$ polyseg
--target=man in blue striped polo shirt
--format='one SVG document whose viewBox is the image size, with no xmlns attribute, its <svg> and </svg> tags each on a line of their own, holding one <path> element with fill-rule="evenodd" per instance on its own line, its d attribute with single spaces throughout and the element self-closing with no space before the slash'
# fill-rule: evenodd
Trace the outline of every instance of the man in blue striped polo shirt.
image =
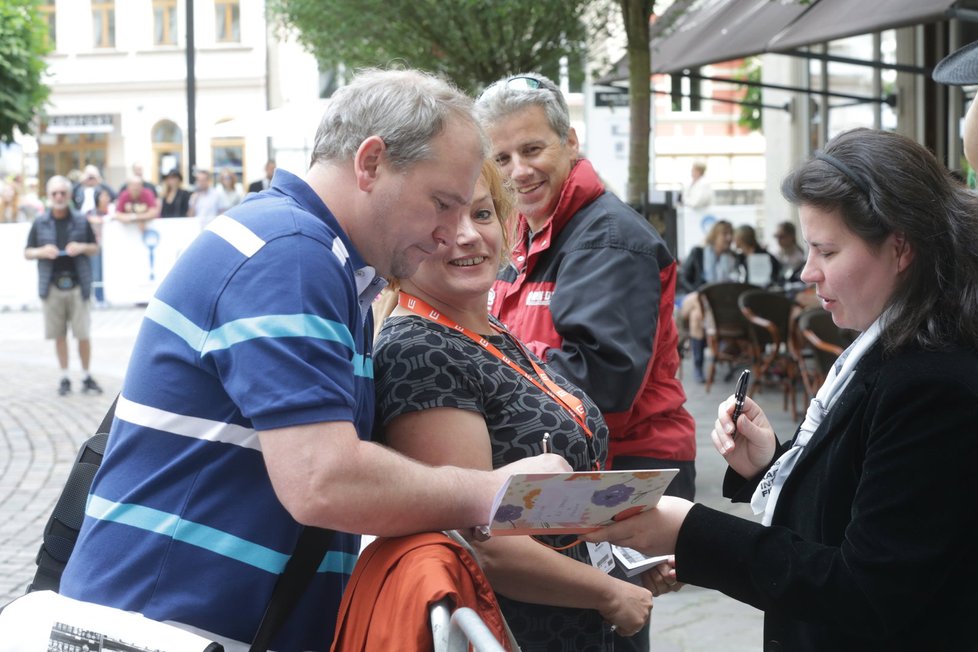
<svg viewBox="0 0 978 652">
<path fill-rule="evenodd" d="M 470 100 L 441 80 L 416 71 L 366 71 L 334 95 L 317 131 L 311 166 L 303 179 L 277 169 L 271 187 L 215 219 L 179 260 L 147 308 L 120 397 L 105 459 L 93 484 L 80 537 L 60 585 L 67 596 L 138 612 L 203 633 L 233 650 L 246 650 L 304 525 L 382 535 L 479 525 L 487 520 L 492 498 L 508 472 L 565 470 L 563 460 L 549 455 L 492 473 L 417 464 L 369 441 L 374 412 L 371 302 L 384 285 L 383 276 L 406 277 L 443 243 L 455 239 L 459 216 L 468 208 L 486 151 L 485 138 L 471 115 Z M 358 552 L 358 536 L 337 533 L 312 582 L 271 645 L 276 650 L 328 650 L 340 597 Z"/>
</svg>

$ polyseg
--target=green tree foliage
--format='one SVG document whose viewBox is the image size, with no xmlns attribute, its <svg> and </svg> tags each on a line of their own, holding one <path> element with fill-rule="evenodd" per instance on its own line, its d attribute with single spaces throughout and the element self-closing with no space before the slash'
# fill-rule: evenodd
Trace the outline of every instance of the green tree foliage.
<svg viewBox="0 0 978 652">
<path fill-rule="evenodd" d="M 752 131 L 760 131 L 762 127 L 762 111 L 760 105 L 762 98 L 762 90 L 758 85 L 746 86 L 742 100 L 746 103 L 741 106 L 738 124 Z M 743 80 L 759 84 L 761 80 L 761 66 L 758 57 L 748 57 L 734 76 Z"/>
<path fill-rule="evenodd" d="M 46 66 L 43 57 L 49 50 L 46 41 L 47 27 L 37 8 L 36 0 L 1 0 L 0 5 L 0 142 L 12 142 L 15 130 L 31 134 L 35 114 L 42 109 L 48 98 L 49 90 L 42 80 Z"/>
<path fill-rule="evenodd" d="M 487 84 L 505 75 L 534 70 L 556 77 L 557 61 L 564 55 L 580 62 L 589 37 L 602 31 L 608 12 L 594 11 L 595 2 L 586 0 L 350 0 L 269 0 L 268 7 L 280 25 L 297 29 L 299 41 L 315 55 L 321 66 L 330 67 L 342 64 L 349 68 L 390 65 L 396 62 L 442 74 L 467 91 L 477 92 Z M 583 75 L 582 65 L 571 65 L 571 73 Z M 610 9 L 612 3 L 601 0 Z"/>
</svg>

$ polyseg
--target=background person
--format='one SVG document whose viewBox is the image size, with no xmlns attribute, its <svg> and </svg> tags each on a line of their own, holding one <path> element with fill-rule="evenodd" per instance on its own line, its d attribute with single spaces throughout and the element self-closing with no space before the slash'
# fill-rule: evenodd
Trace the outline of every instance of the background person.
<svg viewBox="0 0 978 652">
<path fill-rule="evenodd" d="M 268 188 L 271 184 L 276 168 L 276 161 L 273 159 L 269 159 L 264 166 L 265 174 L 262 178 L 251 183 L 248 188 L 248 193 L 255 193 L 260 192 Z"/>
<path fill-rule="evenodd" d="M 106 189 L 114 200 L 117 196 L 113 189 L 103 182 L 99 169 L 94 165 L 90 164 L 85 166 L 80 175 L 78 183 L 72 189 L 71 198 L 74 208 L 84 214 L 93 209 L 99 192 Z"/>
<path fill-rule="evenodd" d="M 157 217 L 160 209 L 157 205 L 156 195 L 146 188 L 141 177 L 132 175 L 129 179 L 125 190 L 121 192 L 116 203 L 116 212 L 115 219 L 126 224 L 138 224 L 140 230 L 145 230 L 146 223 Z"/>
<path fill-rule="evenodd" d="M 174 168 L 166 173 L 163 180 L 163 186 L 160 198 L 160 217 L 187 217 L 189 213 L 189 206 L 191 193 L 182 187 L 183 179 L 180 169 Z"/>
<path fill-rule="evenodd" d="M 71 383 L 68 375 L 69 361 L 67 335 L 69 324 L 78 344 L 78 353 L 83 372 L 82 388 L 85 393 L 102 393 L 102 389 L 89 372 L 91 358 L 90 321 L 90 302 L 93 276 L 90 257 L 99 252 L 92 226 L 84 216 L 73 211 L 70 204 L 71 182 L 65 177 L 56 175 L 47 182 L 48 209 L 32 223 L 25 250 L 25 259 L 38 261 L 38 291 L 43 304 L 46 338 L 54 340 L 58 362 L 62 375 L 58 389 L 60 395 L 65 396 L 71 392 Z"/>
<path fill-rule="evenodd" d="M 375 410 L 370 303 L 384 285 L 383 275 L 408 276 L 457 231 L 485 157 L 484 137 L 471 112 L 471 100 L 445 82 L 417 71 L 364 71 L 333 95 L 316 134 L 312 163 L 304 179 L 279 170 L 269 191 L 255 195 L 214 221 L 179 258 L 148 305 L 123 386 L 104 459 L 93 484 L 84 523 L 61 582 L 61 594 L 127 610 L 203 632 L 231 652 L 247 650 L 279 578 L 305 525 L 336 530 L 327 554 L 270 649 L 328 651 L 340 597 L 359 550 L 358 531 L 387 536 L 486 524 L 494 495 L 510 472 L 566 470 L 568 465 L 556 455 L 536 456 L 494 472 L 425 466 L 370 442 Z"/>
<path fill-rule="evenodd" d="M 706 164 L 702 162 L 694 162 L 690 171 L 690 180 L 683 192 L 682 199 L 682 203 L 685 207 L 693 209 L 697 211 L 704 211 L 714 204 L 714 193 L 711 185 L 705 177 L 706 168 Z"/>
<path fill-rule="evenodd" d="M 27 207 L 21 204 L 20 196 L 16 184 L 11 181 L 4 181 L 0 180 L 0 222 L 5 223 L 12 223 L 29 221 L 29 211 Z"/>
<path fill-rule="evenodd" d="M 209 223 L 220 214 L 219 206 L 220 198 L 218 190 L 213 187 L 210 170 L 198 169 L 195 172 L 195 186 L 189 201 L 188 216 L 197 217 L 202 230 L 206 228 Z"/>
<path fill-rule="evenodd" d="M 93 294 L 97 305 L 104 306 L 105 302 L 103 283 L 102 250 L 102 235 L 104 224 L 114 218 L 115 212 L 115 205 L 108 191 L 104 190 L 99 191 L 94 209 L 87 214 L 86 218 L 93 229 L 98 247 L 98 252 L 91 257 L 93 280 Z"/>
<path fill-rule="evenodd" d="M 978 198 L 959 184 L 925 147 L 895 133 L 860 129 L 840 134 L 788 176 L 781 188 L 787 200 L 799 207 L 801 229 L 810 251 L 801 279 L 812 284 L 837 326 L 861 331 L 820 388 L 793 440 L 780 445 L 764 413 L 749 398 L 734 431 L 731 400 L 722 403 L 711 439 L 730 465 L 723 492 L 737 502 L 749 501 L 764 523 L 756 523 L 675 498 L 664 497 L 657 508 L 587 538 L 611 540 L 653 554 L 675 553 L 678 580 L 718 590 L 765 611 L 764 646 L 792 650 L 978 650 L 970 615 L 978 601 L 978 562 L 974 554 L 974 526 L 978 519 L 978 479 L 972 464 L 978 449 L 978 350 Z"/>
<path fill-rule="evenodd" d="M 124 184 L 118 189 L 118 195 L 125 191 L 130 182 L 133 177 L 138 177 L 142 182 L 144 188 L 154 196 L 154 198 L 158 197 L 157 189 L 153 183 L 145 178 L 144 171 L 142 164 L 138 162 L 134 162 L 131 167 L 131 172 L 125 184 Z"/>
<path fill-rule="evenodd" d="M 238 184 L 235 172 L 229 168 L 224 168 L 220 171 L 219 178 L 219 183 L 216 189 L 218 194 L 218 212 L 219 214 L 236 205 L 241 202 L 242 196 Z"/>
<path fill-rule="evenodd" d="M 711 210 L 715 201 L 715 194 L 711 184 L 705 176 L 707 167 L 704 162 L 698 161 L 692 164 L 690 172 L 690 181 L 684 186 L 678 202 L 683 206 L 682 219 L 678 233 L 677 247 L 680 257 L 687 253 L 688 248 L 692 247 L 706 229 Z"/>
<path fill-rule="evenodd" d="M 779 284 L 781 272 L 781 265 L 777 258 L 771 254 L 758 242 L 755 229 L 749 225 L 739 225 L 734 231 L 734 244 L 737 250 L 737 260 L 743 282 L 749 283 L 762 287 L 775 286 Z M 751 274 L 752 266 L 756 269 L 769 270 L 762 278 L 752 278 Z M 752 257 L 761 258 L 759 263 Z"/>
<path fill-rule="evenodd" d="M 704 314 L 696 291 L 705 284 L 738 280 L 738 261 L 731 247 L 733 240 L 733 228 L 731 223 L 725 220 L 718 220 L 713 224 L 704 241 L 704 245 L 693 247 L 683 264 L 676 285 L 685 292 L 680 305 L 679 317 L 686 325 L 693 357 L 694 379 L 699 383 L 705 383 L 704 366 L 706 339 L 706 328 Z"/>
<path fill-rule="evenodd" d="M 553 452 L 565 457 L 575 471 L 590 471 L 605 462 L 608 430 L 595 403 L 522 345 L 486 312 L 488 295 L 501 265 L 507 261 L 509 249 L 505 234 L 510 232 L 514 206 L 494 161 L 485 162 L 469 212 L 461 218 L 457 234 L 439 252 L 422 263 L 414 275 L 400 281 L 401 301 L 380 332 L 375 353 L 379 425 L 388 446 L 428 464 L 447 464 L 488 470 L 541 451 L 541 436 L 548 431 Z M 648 621 L 652 602 L 649 590 L 615 578 L 593 566 L 586 545 L 573 545 L 576 535 L 558 537 L 497 537 L 474 545 L 512 632 L 524 652 L 541 651 L 613 650 L 611 624 L 630 636 Z M 571 406 L 547 391 L 537 368 L 586 408 L 586 420 L 578 419 Z M 446 318 L 436 323 L 426 316 L 432 308 Z M 513 369 L 498 356 L 507 355 L 522 371 Z M 494 349 L 481 346 L 478 338 L 485 338 Z M 452 322 L 467 329 L 465 333 L 451 327 Z M 417 369 L 425 369 L 424 379 L 417 378 Z"/>
<path fill-rule="evenodd" d="M 806 257 L 805 251 L 798 242 L 795 225 L 789 221 L 785 221 L 778 224 L 774 233 L 776 244 L 775 255 L 780 263 L 782 271 L 781 275 L 784 283 L 796 283 L 800 281 L 800 275 L 805 263 Z"/>
</svg>

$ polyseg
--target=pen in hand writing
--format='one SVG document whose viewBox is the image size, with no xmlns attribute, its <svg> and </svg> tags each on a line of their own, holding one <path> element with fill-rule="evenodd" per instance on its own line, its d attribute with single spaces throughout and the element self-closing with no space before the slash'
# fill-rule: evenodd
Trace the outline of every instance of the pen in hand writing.
<svg viewBox="0 0 978 652">
<path fill-rule="evenodd" d="M 742 413 L 746 396 L 751 373 L 749 369 L 745 369 L 742 373 L 738 381 L 735 392 L 735 406 L 732 414 L 733 424 L 733 430 L 731 434 L 731 439 L 735 438 L 737 434 L 737 421 Z"/>
</svg>

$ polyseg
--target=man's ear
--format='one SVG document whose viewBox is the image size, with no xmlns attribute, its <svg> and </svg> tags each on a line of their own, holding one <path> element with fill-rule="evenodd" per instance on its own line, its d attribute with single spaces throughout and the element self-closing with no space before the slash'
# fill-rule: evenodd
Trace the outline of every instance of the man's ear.
<svg viewBox="0 0 978 652">
<path fill-rule="evenodd" d="M 580 142 L 574 128 L 570 127 L 568 132 L 567 141 L 567 145 L 572 151 L 574 160 L 580 157 Z"/>
<path fill-rule="evenodd" d="M 369 137 L 362 142 L 357 151 L 354 158 L 354 169 L 358 187 L 362 191 L 369 192 L 379 177 L 380 169 L 386 158 L 386 144 L 380 136 L 375 135 Z"/>
</svg>

